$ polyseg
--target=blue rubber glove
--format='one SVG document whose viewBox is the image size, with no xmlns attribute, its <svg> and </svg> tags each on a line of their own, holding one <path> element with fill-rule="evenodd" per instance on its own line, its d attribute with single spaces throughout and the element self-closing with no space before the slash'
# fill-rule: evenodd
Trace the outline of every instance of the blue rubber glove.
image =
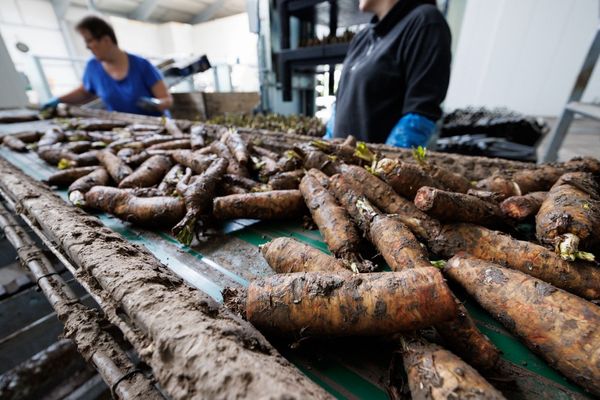
<svg viewBox="0 0 600 400">
<path fill-rule="evenodd" d="M 41 105 L 41 110 L 45 110 L 51 108 L 56 108 L 60 102 L 60 100 L 58 97 L 54 97 L 52 98 Z"/>
<path fill-rule="evenodd" d="M 392 130 L 386 141 L 386 144 L 399 147 L 409 148 L 427 145 L 429 140 L 433 134 L 436 126 L 434 122 L 427 118 L 415 113 L 409 113 L 402 117 Z"/>
<path fill-rule="evenodd" d="M 327 123 L 326 126 L 326 132 L 323 138 L 328 140 L 333 139 L 333 135 L 335 123 L 335 119 L 336 113 L 335 104 L 333 104 L 332 107 L 332 112 L 330 118 Z"/>
</svg>

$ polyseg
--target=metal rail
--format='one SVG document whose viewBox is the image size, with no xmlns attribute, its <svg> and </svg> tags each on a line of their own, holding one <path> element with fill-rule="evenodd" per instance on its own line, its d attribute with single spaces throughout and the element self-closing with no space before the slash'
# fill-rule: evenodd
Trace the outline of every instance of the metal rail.
<svg viewBox="0 0 600 400">
<path fill-rule="evenodd" d="M 573 87 L 569 97 L 560 117 L 550 135 L 550 142 L 543 155 L 540 162 L 549 162 L 556 161 L 558 153 L 571 124 L 577 114 L 596 119 L 600 119 L 600 106 L 592 104 L 586 104 L 580 102 L 600 56 L 600 26 L 598 26 L 593 40 Z"/>
<path fill-rule="evenodd" d="M 23 265 L 27 267 L 34 276 L 39 287 L 46 297 L 59 318 L 64 321 L 70 332 L 69 336 L 74 340 L 83 356 L 92 362 L 116 398 L 129 399 L 137 398 L 138 394 L 143 393 L 151 399 L 164 399 L 161 394 L 134 364 L 112 336 L 101 328 L 108 324 L 104 319 L 98 316 L 90 319 L 90 315 L 85 315 L 86 322 L 84 326 L 69 322 L 71 316 L 80 313 L 87 308 L 80 303 L 78 298 L 36 244 L 15 220 L 6 208 L 0 203 L 0 227 L 8 240 L 16 250 Z M 105 345 L 101 348 L 90 348 L 77 340 L 83 332 L 82 328 L 90 334 L 90 326 L 95 326 L 94 343 L 100 342 Z M 30 227 L 44 240 L 44 236 L 33 225 L 27 217 L 22 216 Z M 71 269 L 75 268 L 61 255 L 61 259 L 65 260 Z M 2 192 L 4 199 L 9 198 Z"/>
<path fill-rule="evenodd" d="M 81 275 L 78 270 L 62 252 L 36 225 L 31 219 L 24 214 L 16 212 L 16 206 L 14 202 L 2 188 L 0 188 L 0 197 L 2 197 L 13 213 L 18 214 L 23 221 L 29 226 L 32 231 L 57 258 L 73 276 L 77 281 L 99 306 L 103 310 L 105 314 L 117 315 L 116 308 L 103 294 L 102 291 L 90 285 L 87 280 L 81 279 Z M 137 343 L 142 343 L 143 339 L 124 321 L 118 319 L 119 323 L 113 323 L 129 338 L 137 338 Z"/>
</svg>

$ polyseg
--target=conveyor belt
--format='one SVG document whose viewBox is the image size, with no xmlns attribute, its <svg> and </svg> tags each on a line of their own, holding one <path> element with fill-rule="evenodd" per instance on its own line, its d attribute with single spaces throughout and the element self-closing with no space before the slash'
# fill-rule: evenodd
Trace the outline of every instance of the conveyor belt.
<svg viewBox="0 0 600 400">
<path fill-rule="evenodd" d="M 218 301 L 222 301 L 220 290 L 226 286 L 246 285 L 255 277 L 273 273 L 259 253 L 258 246 L 276 237 L 291 236 L 305 243 L 323 250 L 327 249 L 318 231 L 305 230 L 299 222 L 276 223 L 247 220 L 239 220 L 222 225 L 222 233 L 190 248 L 180 244 L 167 232 L 148 231 L 134 227 L 106 214 L 98 214 L 104 224 L 133 242 L 144 246 L 174 272 L 193 286 L 206 293 Z M 288 345 L 278 346 L 279 350 L 312 379 L 339 398 L 357 398 L 386 399 L 385 382 L 389 360 L 389 348 L 375 340 L 369 346 L 363 341 L 345 339 L 321 343 L 304 342 L 295 344 L 293 349 Z M 583 390 L 567 380 L 524 346 L 486 312 L 471 301 L 466 300 L 466 306 L 476 320 L 479 327 L 504 353 L 502 371 L 512 382 L 499 383 L 508 399 L 558 399 L 585 398 Z M 2 148 L 0 155 L 35 179 L 44 180 L 55 170 L 32 153 L 26 154 L 15 153 Z M 66 200 L 66 191 L 58 191 L 60 195 Z M 464 301 L 464 295 L 457 293 Z"/>
</svg>

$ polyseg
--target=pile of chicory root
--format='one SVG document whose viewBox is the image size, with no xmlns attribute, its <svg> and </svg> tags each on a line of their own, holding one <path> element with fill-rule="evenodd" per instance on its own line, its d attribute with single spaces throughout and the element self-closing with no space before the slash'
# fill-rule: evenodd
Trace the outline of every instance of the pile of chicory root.
<svg viewBox="0 0 600 400">
<path fill-rule="evenodd" d="M 445 279 L 459 285 L 484 308 L 552 366 L 595 395 L 600 395 L 600 307 L 600 269 L 593 256 L 600 248 L 600 161 L 584 157 L 558 164 L 535 165 L 495 173 L 476 182 L 430 163 L 425 149 L 415 149 L 413 163 L 385 157 L 351 137 L 341 142 L 315 141 L 297 144 L 281 154 L 239 134 L 235 129 L 198 124 L 180 128 L 173 123 L 154 125 L 129 124 L 111 121 L 73 119 L 42 132 L 25 132 L 4 137 L 4 144 L 16 151 L 36 151 L 40 158 L 61 169 L 48 179 L 48 185 L 68 188 L 70 202 L 85 209 L 104 211 L 136 225 L 170 230 L 185 245 L 206 234 L 219 221 L 242 218 L 279 221 L 310 216 L 331 252 L 327 254 L 290 238 L 278 238 L 261 247 L 261 252 L 277 275 L 253 281 L 243 294 L 241 314 L 264 333 L 297 339 L 306 337 L 381 336 L 397 347 L 397 361 L 403 364 L 412 398 L 504 398 L 483 377 L 496 369 L 501 352 L 480 332 L 462 304 L 455 298 Z M 437 334 L 437 344 L 424 337 L 420 330 L 433 328 Z M 535 226 L 535 232 L 524 232 L 522 227 Z"/>
</svg>

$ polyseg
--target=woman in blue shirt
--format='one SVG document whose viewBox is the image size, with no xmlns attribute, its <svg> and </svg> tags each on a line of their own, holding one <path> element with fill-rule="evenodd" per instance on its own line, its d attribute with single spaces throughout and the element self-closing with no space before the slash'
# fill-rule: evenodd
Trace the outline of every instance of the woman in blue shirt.
<svg viewBox="0 0 600 400">
<path fill-rule="evenodd" d="M 104 20 L 95 16 L 88 16 L 77 24 L 76 28 L 85 40 L 86 46 L 94 56 L 86 65 L 82 85 L 70 92 L 55 98 L 44 104 L 43 108 L 54 107 L 60 103 L 75 104 L 84 104 L 99 96 L 108 110 L 138 114 L 161 116 L 172 105 L 173 101 L 161 74 L 149 61 L 143 58 L 126 52 L 120 49 L 113 28 Z"/>
</svg>

